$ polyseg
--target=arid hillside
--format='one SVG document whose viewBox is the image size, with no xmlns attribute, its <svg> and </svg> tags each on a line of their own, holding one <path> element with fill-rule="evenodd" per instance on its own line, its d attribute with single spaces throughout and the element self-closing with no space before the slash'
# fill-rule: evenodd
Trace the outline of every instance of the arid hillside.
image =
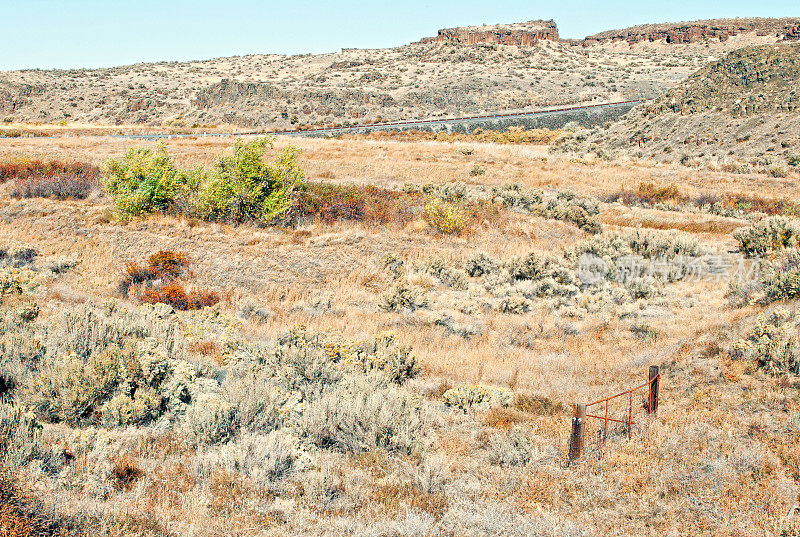
<svg viewBox="0 0 800 537">
<path fill-rule="evenodd" d="M 233 125 L 245 127 L 287 128 L 300 125 L 333 124 L 519 109 L 540 106 L 656 97 L 705 64 L 734 49 L 753 43 L 772 43 L 792 37 L 788 31 L 760 31 L 768 21 L 726 34 L 726 40 L 707 35 L 678 46 L 664 36 L 631 44 L 619 40 L 573 41 L 559 40 L 557 27 L 549 20 L 521 24 L 440 30 L 439 37 L 400 47 L 380 50 L 347 49 L 331 54 L 286 56 L 264 54 L 199 61 L 140 64 L 102 69 L 31 70 L 0 73 L 0 118 L 6 122 L 85 123 L 108 125 L 132 124 L 179 127 Z"/>
<path fill-rule="evenodd" d="M 606 130 L 595 131 L 588 141 L 589 147 L 598 146 L 640 157 L 689 163 L 696 159 L 723 164 L 734 161 L 767 168 L 776 166 L 797 165 L 800 160 L 800 96 L 797 91 L 800 84 L 800 44 L 785 43 L 742 48 L 703 68 L 677 87 L 650 103 L 636 108 L 623 119 Z"/>
</svg>

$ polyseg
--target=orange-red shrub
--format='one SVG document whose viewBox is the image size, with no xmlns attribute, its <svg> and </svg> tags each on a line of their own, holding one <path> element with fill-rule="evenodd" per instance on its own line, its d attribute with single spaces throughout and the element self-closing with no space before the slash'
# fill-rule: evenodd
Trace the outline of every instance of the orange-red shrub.
<svg viewBox="0 0 800 537">
<path fill-rule="evenodd" d="M 68 536 L 86 535 L 88 528 L 84 526 L 84 522 L 93 522 L 87 518 L 83 521 L 77 518 L 73 519 L 62 516 L 47 505 L 29 489 L 21 484 L 17 476 L 4 468 L 0 467 L 0 537 L 29 537 L 49 535 Z"/>
<path fill-rule="evenodd" d="M 744 212 L 761 212 L 770 215 L 778 215 L 795 216 L 800 215 L 800 206 L 786 198 L 766 198 L 754 195 L 741 193 L 716 195 L 717 194 L 706 194 L 699 196 L 693 200 L 693 204 L 699 207 L 706 205 L 711 206 L 717 204 L 721 204 L 723 208 L 738 210 Z"/>
<path fill-rule="evenodd" d="M 99 178 L 100 172 L 98 167 L 90 164 L 77 162 L 52 161 L 45 161 L 34 159 L 23 158 L 4 162 L 0 162 L 0 183 L 14 179 L 28 179 L 34 177 L 54 177 L 65 174 L 78 177 L 93 178 Z"/>
<path fill-rule="evenodd" d="M 120 291 L 126 295 L 131 295 L 142 302 L 152 304 L 160 303 L 167 304 L 179 310 L 190 310 L 199 309 L 217 304 L 222 298 L 218 292 L 207 289 L 198 289 L 187 291 L 179 279 L 186 274 L 189 263 L 188 257 L 181 252 L 162 250 L 148 257 L 146 267 L 134 262 L 127 265 L 120 286 Z"/>
<path fill-rule="evenodd" d="M 129 490 L 138 480 L 144 476 L 144 472 L 135 459 L 129 454 L 116 458 L 112 471 L 112 478 L 117 489 L 122 490 Z"/>
<path fill-rule="evenodd" d="M 188 258 L 184 253 L 162 250 L 152 255 L 147 260 L 149 270 L 154 274 L 156 278 L 163 277 L 167 277 L 174 278 L 180 276 L 187 267 L 189 262 Z"/>
<path fill-rule="evenodd" d="M 346 185 L 338 185 L 320 182 L 305 182 L 293 193 L 289 215 L 291 221 L 296 222 L 307 219 L 329 223 L 337 221 L 357 221 L 372 224 L 384 224 L 395 223 L 403 225 L 414 219 L 415 209 L 421 199 L 421 194 L 396 191 L 372 186 Z"/>
<path fill-rule="evenodd" d="M 212 290 L 204 289 L 194 290 L 187 292 L 182 284 L 174 280 L 157 285 L 144 286 L 135 293 L 135 297 L 144 303 L 155 304 L 160 303 L 169 305 L 179 310 L 194 310 L 199 309 L 217 304 L 221 299 L 220 294 Z"/>
</svg>

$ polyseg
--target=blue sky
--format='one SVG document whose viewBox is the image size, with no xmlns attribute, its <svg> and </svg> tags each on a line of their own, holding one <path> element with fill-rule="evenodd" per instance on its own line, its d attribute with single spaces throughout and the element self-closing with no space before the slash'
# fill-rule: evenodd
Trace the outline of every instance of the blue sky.
<svg viewBox="0 0 800 537">
<path fill-rule="evenodd" d="M 286 0 L 280 2 L 248 0 L 211 1 L 207 0 L 0 0 L 0 18 L 3 22 L 0 38 L 0 69 L 93 67 L 119 65 L 146 61 L 199 59 L 256 53 L 315 53 L 336 51 L 344 47 L 379 48 L 401 45 L 435 33 L 438 28 L 487 23 L 514 22 L 540 18 L 555 19 L 563 37 L 577 38 L 604 30 L 651 22 L 664 22 L 705 18 L 761 16 L 765 17 L 800 16 L 797 0 L 755 2 L 734 0 L 719 1 L 685 0 L 652 1 L 526 0 L 469 0 L 449 1 L 404 0 L 393 2 Z"/>
</svg>

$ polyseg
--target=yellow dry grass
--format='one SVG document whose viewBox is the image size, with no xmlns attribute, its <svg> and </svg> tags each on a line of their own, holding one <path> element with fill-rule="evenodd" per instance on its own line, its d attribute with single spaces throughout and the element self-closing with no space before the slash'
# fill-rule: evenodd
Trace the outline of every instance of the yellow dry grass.
<svg viewBox="0 0 800 537">
<path fill-rule="evenodd" d="M 539 394 L 567 408 L 574 402 L 587 402 L 644 382 L 648 364 L 663 366 L 662 401 L 658 418 L 642 426 L 633 442 L 610 442 L 602 457 L 568 469 L 563 466 L 569 422 L 567 413 L 529 416 L 520 411 L 483 416 L 474 435 L 465 428 L 466 416 L 438 425 L 436 450 L 448 458 L 451 471 L 477 474 L 481 497 L 511 503 L 525 513 L 547 513 L 598 535 L 777 535 L 787 523 L 785 517 L 800 487 L 800 462 L 797 431 L 792 429 L 799 409 L 798 392 L 709 350 L 714 343 L 725 347 L 758 309 L 736 310 L 727 305 L 725 281 L 711 279 L 675 284 L 660 301 L 661 314 L 644 319 L 656 338 L 637 339 L 629 320 L 588 317 L 572 332 L 544 306 L 525 315 L 480 312 L 481 333 L 470 339 L 458 337 L 419 316 L 383 312 L 374 306 L 394 283 L 380 265 L 389 253 L 413 263 L 437 257 L 457 265 L 477 250 L 503 260 L 532 251 L 557 254 L 587 235 L 570 224 L 510 213 L 503 227 L 483 226 L 467 238 L 434 235 L 416 221 L 405 228 L 374 228 L 360 224 L 306 225 L 297 230 L 233 227 L 157 215 L 123 224 L 108 219 L 109 203 L 104 199 L 76 202 L 13 199 L 0 197 L 0 235 L 7 244 L 35 244 L 43 256 L 76 254 L 82 262 L 46 291 L 47 307 L 112 297 L 124 264 L 161 249 L 181 250 L 193 258 L 197 283 L 232 291 L 232 302 L 252 298 L 274 312 L 265 323 L 245 322 L 244 334 L 268 338 L 298 324 L 359 339 L 389 328 L 420 357 L 425 380 L 506 385 L 518 392 Z M 398 187 L 406 182 L 496 185 L 514 182 L 533 188 L 566 189 L 597 198 L 646 181 L 678 183 L 686 194 L 751 191 L 773 196 L 796 196 L 796 185 L 785 179 L 688 170 L 678 167 L 577 161 L 549 155 L 545 147 L 376 140 L 279 139 L 276 145 L 298 144 L 307 176 L 336 182 Z M 154 446 L 144 468 L 146 484 L 130 493 L 132 504 L 183 535 L 280 533 L 281 514 L 252 507 L 270 495 L 234 476 L 218 475 L 210 486 L 193 483 L 179 455 L 161 456 Z M 610 205 L 602 207 L 601 220 L 610 228 L 678 230 L 693 234 L 707 246 L 722 252 L 732 249 L 731 232 L 745 222 L 731 218 Z M 3 139 L 0 155 L 68 156 L 99 163 L 143 142 L 105 138 Z M 558 448 L 558 456 L 531 469 L 506 471 L 480 463 L 480 439 L 522 426 L 542 449 Z M 407 505 L 439 518 L 448 506 L 441 494 L 386 480 L 361 490 L 365 514 L 393 517 Z M 227 148 L 227 138 L 171 139 L 166 144 L 182 165 L 207 164 Z M 333 308 L 321 316 L 308 307 L 323 296 Z M 476 163 L 488 170 L 484 176 L 471 177 L 468 172 Z M 511 334 L 523 334 L 531 345 L 511 344 Z M 462 146 L 475 150 L 470 156 L 455 151 Z M 120 506 L 109 500 L 105 505 L 112 511 Z"/>
</svg>

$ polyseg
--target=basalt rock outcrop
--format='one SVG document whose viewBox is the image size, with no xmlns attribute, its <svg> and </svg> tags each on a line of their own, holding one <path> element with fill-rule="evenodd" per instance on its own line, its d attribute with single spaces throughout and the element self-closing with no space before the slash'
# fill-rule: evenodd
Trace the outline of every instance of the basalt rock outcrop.
<svg viewBox="0 0 800 537">
<path fill-rule="evenodd" d="M 712 39 L 724 41 L 735 35 L 750 33 L 760 36 L 775 36 L 787 41 L 800 40 L 800 18 L 764 19 L 718 19 L 688 22 L 644 25 L 636 26 L 625 29 L 602 32 L 585 38 L 580 44 L 587 46 L 624 41 L 630 43 L 664 41 L 671 44 L 692 43 Z"/>
<path fill-rule="evenodd" d="M 437 37 L 425 38 L 419 43 L 483 44 L 496 44 L 518 46 L 535 46 L 540 40 L 558 41 L 559 37 L 557 25 L 553 20 L 536 20 L 517 24 L 459 27 L 439 30 Z"/>
<path fill-rule="evenodd" d="M 542 40 L 553 41 L 584 47 L 620 42 L 634 43 L 663 41 L 669 44 L 687 44 L 711 40 L 726 41 L 731 37 L 742 34 L 752 34 L 758 36 L 770 36 L 787 41 L 800 41 L 800 18 L 742 18 L 740 19 L 716 19 L 685 22 L 641 25 L 623 29 L 606 31 L 580 39 L 561 39 L 556 24 L 553 20 L 536 20 L 523 23 L 461 27 L 441 29 L 436 37 L 427 37 L 420 40 L 418 44 L 448 43 L 461 45 L 484 44 L 493 44 L 529 47 L 534 46 Z"/>
</svg>

